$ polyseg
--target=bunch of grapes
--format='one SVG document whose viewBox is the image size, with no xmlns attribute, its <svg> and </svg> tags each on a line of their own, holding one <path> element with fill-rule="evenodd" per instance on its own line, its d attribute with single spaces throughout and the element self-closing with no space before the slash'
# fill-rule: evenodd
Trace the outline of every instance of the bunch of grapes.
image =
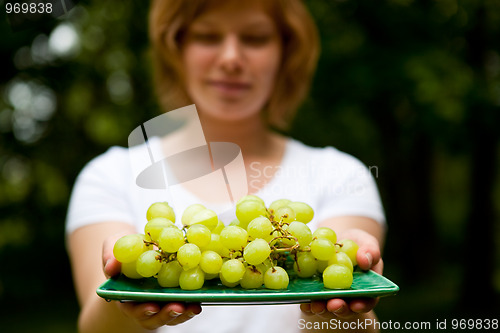
<svg viewBox="0 0 500 333">
<path fill-rule="evenodd" d="M 115 243 L 113 251 L 115 257 L 121 264 L 121 273 L 130 278 L 135 279 L 155 277 L 161 287 L 179 287 L 184 290 L 196 290 L 202 288 L 204 281 L 218 278 L 223 285 L 229 287 L 241 286 L 246 289 L 260 288 L 279 289 L 287 289 L 289 282 L 289 273 L 293 270 L 298 277 L 307 278 L 317 275 L 321 275 L 325 287 L 331 289 L 349 289 L 353 280 L 353 268 L 356 264 L 357 244 L 351 240 L 337 241 L 336 233 L 331 228 L 319 227 L 313 234 L 307 225 L 314 217 L 313 209 L 306 203 L 280 199 L 273 202 L 267 207 L 262 199 L 253 195 L 247 195 L 238 201 L 236 208 L 236 219 L 226 227 L 219 219 L 216 213 L 200 204 L 194 204 L 186 208 L 181 218 L 182 228 L 176 227 L 174 210 L 165 202 L 155 202 L 149 208 L 146 215 L 148 221 L 144 229 L 144 234 L 135 234 L 123 236 Z"/>
</svg>

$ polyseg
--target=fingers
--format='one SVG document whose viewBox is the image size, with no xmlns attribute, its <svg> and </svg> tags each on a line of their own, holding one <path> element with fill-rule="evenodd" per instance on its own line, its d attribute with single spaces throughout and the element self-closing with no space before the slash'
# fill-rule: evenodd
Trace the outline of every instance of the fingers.
<svg viewBox="0 0 500 333">
<path fill-rule="evenodd" d="M 150 319 L 151 317 L 159 312 L 161 308 L 158 304 L 154 303 L 147 303 L 125 302 L 117 304 L 125 314 L 129 317 L 134 318 L 139 321 Z"/>
<path fill-rule="evenodd" d="M 364 270 L 368 270 L 373 268 L 374 266 L 378 264 L 381 259 L 381 255 L 380 248 L 378 242 L 376 238 L 368 234 L 363 236 L 363 241 L 358 243 L 360 247 L 357 252 L 356 259 L 360 268 Z"/>
<path fill-rule="evenodd" d="M 355 299 L 350 302 L 349 303 L 349 307 L 350 311 L 354 314 L 365 313 L 370 311 L 375 307 L 379 300 L 379 298 L 366 298 L 362 299 Z"/>
<path fill-rule="evenodd" d="M 311 303 L 303 303 L 301 304 L 300 305 L 300 309 L 304 314 L 308 316 L 313 315 L 312 311 L 311 310 Z"/>
<path fill-rule="evenodd" d="M 375 307 L 378 302 L 379 298 L 363 298 L 361 299 L 354 299 L 348 302 L 344 300 L 340 299 L 332 299 L 327 301 L 326 305 L 327 311 L 334 314 L 340 318 L 349 318 L 355 315 L 362 313 L 366 313 L 370 311 Z"/>
<path fill-rule="evenodd" d="M 198 304 L 168 303 L 162 307 L 160 304 L 154 303 L 143 303 L 127 302 L 125 303 L 120 303 L 119 305 L 124 313 L 128 316 L 134 318 L 143 327 L 147 329 L 155 329 L 164 325 L 173 326 L 184 322 L 192 318 L 201 312 L 201 306 Z"/>
<path fill-rule="evenodd" d="M 355 299 L 348 301 L 341 299 L 331 299 L 327 301 L 312 301 L 311 303 L 301 304 L 300 308 L 303 313 L 308 316 L 317 315 L 326 319 L 331 318 L 332 314 L 339 318 L 346 319 L 361 313 L 366 313 L 372 310 L 378 302 L 379 298 L 362 298 L 360 299 Z"/>
<path fill-rule="evenodd" d="M 335 314 L 337 317 L 342 318 L 346 318 L 350 317 L 354 314 L 352 310 L 350 309 L 349 305 L 345 300 L 339 299 L 331 299 L 326 302 L 326 307 L 328 311 L 329 312 Z"/>
<path fill-rule="evenodd" d="M 383 270 L 384 266 L 383 261 L 381 258 L 378 263 L 372 267 L 372 270 L 377 273 L 381 275 L 383 274 Z"/>
<path fill-rule="evenodd" d="M 303 304 L 299 305 L 301 309 L 304 314 L 309 316 L 313 315 L 317 315 L 326 318 L 331 317 L 331 313 L 337 315 L 337 313 L 343 314 L 344 310 L 348 310 L 350 308 L 345 301 L 341 299 L 332 299 L 327 301 L 311 301 L 311 303 Z M 346 313 L 347 316 L 350 313 Z"/>
<path fill-rule="evenodd" d="M 167 325 L 171 325 L 170 326 L 179 324 L 184 322 L 192 318 L 201 313 L 202 310 L 200 305 L 198 304 L 190 304 L 188 305 L 187 305 L 184 312 L 173 320 L 167 323 Z"/>
<path fill-rule="evenodd" d="M 305 303 L 300 305 L 300 308 L 303 313 L 308 316 L 317 315 L 322 317 L 329 314 L 328 313 L 325 301 L 313 301 L 310 303 Z"/>
<path fill-rule="evenodd" d="M 107 238 L 103 243 L 102 256 L 103 269 L 105 274 L 108 278 L 112 276 L 118 275 L 120 273 L 121 265 L 115 258 L 113 254 L 113 248 L 116 241 L 121 237 L 129 233 L 124 231 L 116 234 Z"/>
<path fill-rule="evenodd" d="M 104 264 L 103 270 L 107 278 L 114 276 L 119 274 L 121 270 L 121 263 L 119 262 L 113 257 L 114 258 L 107 259 L 107 260 Z"/>
</svg>

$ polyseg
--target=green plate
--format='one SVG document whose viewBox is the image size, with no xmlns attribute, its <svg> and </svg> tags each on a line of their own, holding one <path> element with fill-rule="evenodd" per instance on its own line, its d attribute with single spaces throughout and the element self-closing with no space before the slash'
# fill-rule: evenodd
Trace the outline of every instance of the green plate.
<svg viewBox="0 0 500 333">
<path fill-rule="evenodd" d="M 162 301 L 200 302 L 205 305 L 230 305 L 271 304 L 285 304 L 304 303 L 312 300 L 336 298 L 359 297 L 378 297 L 394 295 L 399 291 L 399 287 L 388 279 L 372 271 L 355 271 L 351 289 L 341 290 L 325 289 L 320 278 L 301 278 L 290 276 L 290 282 L 287 290 L 272 290 L 264 288 L 258 289 L 244 289 L 240 287 L 230 288 L 223 286 L 217 279 L 206 281 L 204 286 L 200 290 L 188 291 L 177 288 L 161 288 L 154 278 L 135 280 L 127 278 L 122 275 L 108 280 L 97 289 L 97 294 L 107 300 L 134 301 Z"/>
</svg>

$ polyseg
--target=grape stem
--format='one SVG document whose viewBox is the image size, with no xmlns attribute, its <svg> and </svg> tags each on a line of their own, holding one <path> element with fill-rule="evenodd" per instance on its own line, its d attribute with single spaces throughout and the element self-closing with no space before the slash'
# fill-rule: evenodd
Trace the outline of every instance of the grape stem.
<svg viewBox="0 0 500 333">
<path fill-rule="evenodd" d="M 255 265 L 250 265 L 251 270 L 255 273 L 259 272 L 260 274 L 260 272 Z"/>
<path fill-rule="evenodd" d="M 176 260 L 177 254 L 178 253 L 167 253 L 160 249 L 160 251 L 161 255 L 157 256 L 156 259 L 158 260 L 167 263 Z"/>
<path fill-rule="evenodd" d="M 143 241 L 147 246 L 152 245 L 153 245 L 159 248 L 159 247 L 158 243 L 154 241 L 149 241 L 145 240 Z"/>
<path fill-rule="evenodd" d="M 230 250 L 229 253 L 229 258 L 232 259 L 238 259 L 243 258 L 243 254 L 242 256 L 243 250 L 242 251 L 236 250 Z"/>
<path fill-rule="evenodd" d="M 291 247 L 283 248 L 279 248 L 273 247 L 272 250 L 274 253 L 291 252 L 295 252 L 294 250 L 298 248 L 299 244 L 296 244 Z"/>
<path fill-rule="evenodd" d="M 275 241 L 279 239 L 292 239 L 296 242 L 295 243 L 293 246 L 285 248 L 280 248 L 273 246 L 271 246 L 272 250 L 275 252 L 283 252 L 290 251 L 290 252 L 298 248 L 300 245 L 297 238 L 295 236 L 289 235 L 285 235 L 281 236 L 277 236 L 270 240 L 269 245 L 270 245 Z"/>
</svg>

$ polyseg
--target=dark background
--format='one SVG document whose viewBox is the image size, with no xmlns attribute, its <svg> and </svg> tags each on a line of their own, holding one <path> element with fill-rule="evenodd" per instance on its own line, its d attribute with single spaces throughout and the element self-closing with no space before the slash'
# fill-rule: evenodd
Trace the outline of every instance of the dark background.
<svg viewBox="0 0 500 333">
<path fill-rule="evenodd" d="M 322 40 L 322 54 L 310 97 L 302 107 L 289 134 L 313 146 L 332 145 L 357 157 L 371 168 L 381 191 L 389 226 L 384 252 L 385 275 L 401 287 L 399 295 L 381 299 L 376 311 L 382 321 L 428 321 L 477 318 L 500 318 L 500 249 L 499 245 L 500 187 L 499 171 L 500 77 L 500 0 L 373 0 L 311 1 L 307 3 L 318 24 Z M 159 113 L 152 91 L 146 27 L 147 5 L 145 1 L 85 0 L 63 16 L 30 21 L 14 28 L 5 14 L 5 3 L 1 1 L 0 34 L 0 326 L 1 332 L 74 332 L 78 311 L 64 239 L 64 223 L 68 200 L 75 177 L 87 161 L 112 145 L 126 146 L 130 130 Z"/>
</svg>

